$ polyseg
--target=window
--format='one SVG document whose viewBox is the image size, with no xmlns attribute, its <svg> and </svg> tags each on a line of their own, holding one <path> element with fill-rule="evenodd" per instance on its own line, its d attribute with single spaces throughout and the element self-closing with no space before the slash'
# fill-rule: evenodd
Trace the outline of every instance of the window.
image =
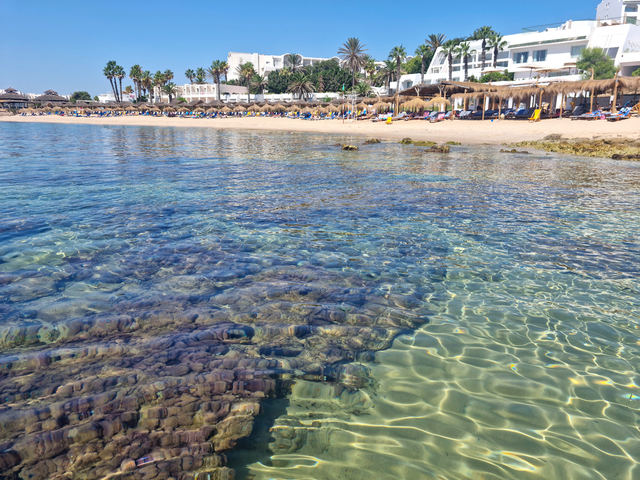
<svg viewBox="0 0 640 480">
<path fill-rule="evenodd" d="M 617 47 L 613 48 L 609 48 L 607 54 L 608 52 L 609 57 L 610 57 L 613 59 L 615 59 L 618 53 L 619 48 Z"/>
<path fill-rule="evenodd" d="M 492 53 L 486 53 L 485 56 L 485 60 L 487 61 L 491 61 L 493 57 Z"/>
<path fill-rule="evenodd" d="M 542 62 L 546 61 L 547 55 L 547 50 L 539 50 L 533 52 L 533 61 L 536 62 Z"/>
<path fill-rule="evenodd" d="M 461 62 L 461 58 L 462 57 L 458 56 L 453 59 L 453 64 L 460 64 Z"/>
<path fill-rule="evenodd" d="M 627 17 L 626 19 L 626 23 L 628 24 L 637 25 L 637 18 L 633 17 Z"/>
<path fill-rule="evenodd" d="M 459 72 L 461 69 L 461 67 L 459 66 L 454 66 L 452 70 L 454 72 Z"/>
<path fill-rule="evenodd" d="M 515 53 L 513 58 L 513 62 L 516 64 L 520 64 L 525 63 L 528 61 L 528 52 L 521 52 L 519 53 Z"/>
<path fill-rule="evenodd" d="M 634 13 L 638 12 L 638 5 L 625 5 L 625 7 L 624 11 L 628 13 Z"/>
<path fill-rule="evenodd" d="M 508 62 L 506 61 L 502 62 L 497 62 L 497 67 L 506 67 L 504 68 L 508 67 Z"/>
<path fill-rule="evenodd" d="M 582 52 L 585 48 L 587 46 L 583 45 L 581 46 L 575 46 L 571 48 L 571 56 L 572 58 L 576 58 L 580 56 Z"/>
<path fill-rule="evenodd" d="M 501 51 L 503 52 L 499 52 L 497 58 L 499 60 L 504 60 L 509 58 L 509 52 L 507 51 Z"/>
</svg>

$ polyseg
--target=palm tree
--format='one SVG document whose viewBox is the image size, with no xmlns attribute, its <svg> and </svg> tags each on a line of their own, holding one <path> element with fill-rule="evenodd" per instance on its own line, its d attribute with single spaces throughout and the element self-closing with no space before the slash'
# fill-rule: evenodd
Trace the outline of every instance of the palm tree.
<svg viewBox="0 0 640 480">
<path fill-rule="evenodd" d="M 292 72 L 295 73 L 297 68 L 301 65 L 302 65 L 302 57 L 297 54 L 293 53 L 291 54 L 287 54 L 284 59 L 285 63 L 286 64 L 290 65 L 291 69 Z"/>
<path fill-rule="evenodd" d="M 162 87 L 162 92 L 168 95 L 169 99 L 169 103 L 171 103 L 172 99 L 173 96 L 177 94 L 178 90 L 177 91 L 177 86 L 173 83 L 172 82 L 167 84 Z"/>
<path fill-rule="evenodd" d="M 156 97 L 155 92 L 155 88 L 160 89 L 164 86 L 166 82 L 162 72 L 158 71 L 154 74 L 153 80 L 154 94 L 154 100 Z"/>
<path fill-rule="evenodd" d="M 337 52 L 345 66 L 352 71 L 352 86 L 355 86 L 356 82 L 355 83 L 356 72 L 359 72 L 365 64 L 365 59 L 364 52 L 368 50 L 363 47 L 367 46 L 360 43 L 359 39 L 351 37 L 347 41 Z"/>
<path fill-rule="evenodd" d="M 314 87 L 311 81 L 305 76 L 299 73 L 294 75 L 292 80 L 287 89 L 287 92 L 292 93 L 302 99 L 306 99 L 309 93 L 311 93 L 314 91 Z"/>
<path fill-rule="evenodd" d="M 363 68 L 366 74 L 370 75 L 369 76 L 370 81 L 373 80 L 373 77 L 376 71 L 377 66 L 376 65 L 375 59 L 371 57 L 367 54 L 365 57 L 365 63 Z"/>
<path fill-rule="evenodd" d="M 128 87 L 125 87 L 124 93 L 128 94 L 129 95 L 133 93 L 134 93 L 134 91 L 131 86 L 126 86 Z"/>
<path fill-rule="evenodd" d="M 122 92 L 122 80 L 126 77 L 126 73 L 123 67 L 118 65 L 116 65 L 114 69 L 114 78 L 117 78 L 119 81 L 119 100 L 117 101 L 121 102 L 122 100 L 121 94 Z"/>
<path fill-rule="evenodd" d="M 217 100 L 220 100 L 221 81 L 221 77 L 223 73 L 223 64 L 227 63 L 219 60 L 214 60 L 210 68 L 206 70 L 207 75 L 213 80 L 216 85 L 217 96 Z"/>
<path fill-rule="evenodd" d="M 492 28 L 487 26 L 483 26 L 475 30 L 472 38 L 476 40 L 482 40 L 482 44 L 481 49 L 482 49 L 481 56 L 482 60 L 481 61 L 481 70 L 485 70 L 486 57 L 487 43 L 487 39 L 491 38 L 495 33 Z"/>
<path fill-rule="evenodd" d="M 136 98 L 140 97 L 141 90 L 140 81 L 142 73 L 141 65 L 135 64 L 137 65 L 132 66 L 129 73 L 129 76 L 133 82 L 136 92 Z"/>
<path fill-rule="evenodd" d="M 147 95 L 147 91 L 149 91 L 149 95 L 148 100 L 149 102 L 151 99 L 151 88 L 153 84 L 153 80 L 151 76 L 150 71 L 143 71 L 141 75 L 140 82 L 144 92 L 145 97 Z"/>
<path fill-rule="evenodd" d="M 428 45 L 424 44 L 418 47 L 415 51 L 415 55 L 421 58 L 421 84 L 424 84 L 424 77 L 426 65 L 426 61 L 431 53 L 431 49 Z"/>
<path fill-rule="evenodd" d="M 280 75 L 286 77 L 290 76 L 293 73 L 289 67 L 285 67 L 280 71 Z"/>
<path fill-rule="evenodd" d="M 174 74 L 171 70 L 167 69 L 163 74 L 164 77 L 166 82 L 169 83 L 174 78 Z"/>
<path fill-rule="evenodd" d="M 246 101 L 250 102 L 251 86 L 251 81 L 252 77 L 256 74 L 253 64 L 250 62 L 248 62 L 238 68 L 240 68 L 240 76 L 244 81 L 247 88 L 248 100 Z"/>
<path fill-rule="evenodd" d="M 185 76 L 190 82 L 192 84 L 195 77 L 195 72 L 191 69 L 189 69 L 185 71 Z"/>
<path fill-rule="evenodd" d="M 457 55 L 457 49 L 459 45 L 456 40 L 450 40 L 445 43 L 442 47 L 441 53 L 447 57 L 448 63 L 449 77 L 449 81 L 452 81 L 453 67 L 453 59 L 454 55 Z"/>
<path fill-rule="evenodd" d="M 228 77 L 227 75 L 230 67 L 228 63 L 225 61 L 221 61 L 220 67 L 221 75 L 221 76 L 224 75 L 225 79 L 225 81 L 228 81 Z"/>
<path fill-rule="evenodd" d="M 425 40 L 425 44 L 429 46 L 434 53 L 440 47 L 445 43 L 446 37 L 444 34 L 431 34 L 428 39 Z"/>
<path fill-rule="evenodd" d="M 402 64 L 406 58 L 407 54 L 405 48 L 401 45 L 402 46 L 397 46 L 392 49 L 389 55 L 389 60 L 395 61 L 396 65 L 396 74 L 397 86 L 395 94 L 398 96 L 400 90 L 401 68 Z"/>
<path fill-rule="evenodd" d="M 104 77 L 107 77 L 111 84 L 114 95 L 115 101 L 118 102 L 117 85 L 114 81 L 115 73 L 115 68 L 117 65 L 115 61 L 109 61 L 103 70 Z"/>
<path fill-rule="evenodd" d="M 368 95 L 372 93 L 372 89 L 370 85 L 365 82 L 361 82 L 357 84 L 355 88 L 356 92 L 359 96 L 367 97 Z"/>
<path fill-rule="evenodd" d="M 195 76 L 195 83 L 200 84 L 201 84 L 205 83 L 206 75 L 206 71 L 204 68 L 200 67 L 196 69 Z"/>
<path fill-rule="evenodd" d="M 390 60 L 386 60 L 383 67 L 377 72 L 376 76 L 376 80 L 380 82 L 385 84 L 387 92 L 389 92 L 389 85 L 391 81 L 395 78 L 395 69 L 396 67 L 394 62 Z"/>
<path fill-rule="evenodd" d="M 251 79 L 251 85 L 254 89 L 257 94 L 262 94 L 265 92 L 268 81 L 266 77 L 258 74 L 255 74 Z"/>
<path fill-rule="evenodd" d="M 463 42 L 457 46 L 454 52 L 455 56 L 459 56 L 463 59 L 464 65 L 465 81 L 468 81 L 469 78 L 468 73 L 468 66 L 469 56 L 474 54 L 477 52 L 474 50 L 472 50 L 469 42 Z"/>
<path fill-rule="evenodd" d="M 493 67 L 497 69 L 497 63 L 499 52 L 503 51 L 507 48 L 508 43 L 500 33 L 496 33 L 490 37 L 488 42 L 489 48 L 493 48 Z"/>
</svg>

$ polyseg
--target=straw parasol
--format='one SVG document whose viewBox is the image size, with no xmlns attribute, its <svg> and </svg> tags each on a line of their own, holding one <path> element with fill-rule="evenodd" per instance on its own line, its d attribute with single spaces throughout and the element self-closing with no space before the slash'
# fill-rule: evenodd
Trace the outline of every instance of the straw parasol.
<svg viewBox="0 0 640 480">
<path fill-rule="evenodd" d="M 176 110 L 172 107 L 165 107 L 163 111 L 165 112 L 172 113 L 176 112 Z"/>
<path fill-rule="evenodd" d="M 381 110 L 388 109 L 390 106 L 390 104 L 386 102 L 380 101 L 373 105 L 373 108 L 377 110 Z"/>
<path fill-rule="evenodd" d="M 232 109 L 227 106 L 225 106 L 218 111 L 221 113 L 231 113 L 232 111 Z"/>
<path fill-rule="evenodd" d="M 215 113 L 219 110 L 217 108 L 211 107 L 206 110 L 206 113 Z"/>
<path fill-rule="evenodd" d="M 204 108 L 200 107 L 199 107 L 194 110 L 194 113 L 203 113 L 205 112 Z"/>
<path fill-rule="evenodd" d="M 188 113 L 190 110 L 189 109 L 185 107 L 182 107 L 178 109 L 177 112 L 182 113 Z"/>
<path fill-rule="evenodd" d="M 248 113 L 249 112 L 260 112 L 261 108 L 256 104 L 254 104 L 247 108 Z"/>
<path fill-rule="evenodd" d="M 418 110 L 426 108 L 427 104 L 428 103 L 418 97 L 414 97 L 414 98 L 408 101 L 405 101 L 401 106 L 402 109 L 415 111 Z"/>
<path fill-rule="evenodd" d="M 435 106 L 437 106 L 441 108 L 444 107 L 451 106 L 451 102 L 447 99 L 443 97 L 437 96 L 433 98 L 433 99 L 426 103 L 425 107 L 428 108 Z"/>
<path fill-rule="evenodd" d="M 246 108 L 240 104 L 233 109 L 233 112 L 239 113 L 237 112 L 243 113 L 241 112 L 246 112 Z"/>
<path fill-rule="evenodd" d="M 260 111 L 263 112 L 271 112 L 276 108 L 268 104 L 265 104 L 264 106 L 260 108 Z"/>
<path fill-rule="evenodd" d="M 129 106 L 124 110 L 128 112 L 134 112 L 138 110 L 133 106 Z"/>
<path fill-rule="evenodd" d="M 273 109 L 273 111 L 279 112 L 287 110 L 285 109 L 287 108 L 283 105 L 279 103 L 272 107 Z"/>
</svg>

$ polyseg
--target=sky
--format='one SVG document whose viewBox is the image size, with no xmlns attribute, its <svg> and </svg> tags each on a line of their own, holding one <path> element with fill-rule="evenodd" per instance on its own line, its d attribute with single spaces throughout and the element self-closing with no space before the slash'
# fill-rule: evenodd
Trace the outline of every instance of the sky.
<svg viewBox="0 0 640 480">
<path fill-rule="evenodd" d="M 275 1 L 271 2 L 244 0 L 239 3 L 208 0 L 189 2 L 162 0 L 147 1 L 25 0 L 21 2 L 0 0 L 0 15 L 13 21 L 4 22 L 0 31 L 0 88 L 12 87 L 26 93 L 41 93 L 50 88 L 63 95 L 86 90 L 93 96 L 110 91 L 110 84 L 101 72 L 108 61 L 114 60 L 127 71 L 135 63 L 152 72 L 169 69 L 175 73 L 175 84 L 188 83 L 183 73 L 190 68 L 207 67 L 215 60 L 226 60 L 229 51 L 268 54 L 298 53 L 305 56 L 332 57 L 349 37 L 358 37 L 375 59 L 384 60 L 394 46 L 403 45 L 410 55 L 431 33 L 443 33 L 449 38 L 469 35 L 478 27 L 488 25 L 504 35 L 518 33 L 525 27 L 575 20 L 594 18 L 598 0 L 539 0 L 532 2 L 517 0 L 462 0 L 406 2 L 402 5 L 392 1 Z M 123 86 L 133 85 L 128 78 L 123 81 Z"/>
</svg>

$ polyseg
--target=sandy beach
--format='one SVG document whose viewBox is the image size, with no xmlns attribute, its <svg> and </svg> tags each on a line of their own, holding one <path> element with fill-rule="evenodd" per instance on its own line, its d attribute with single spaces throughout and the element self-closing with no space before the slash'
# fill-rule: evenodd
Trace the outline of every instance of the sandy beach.
<svg viewBox="0 0 640 480">
<path fill-rule="evenodd" d="M 640 129 L 640 118 L 633 118 L 619 122 L 593 121 L 572 121 L 568 118 L 548 120 L 537 123 L 511 120 L 499 121 L 469 121 L 463 120 L 447 121 L 433 124 L 422 121 L 398 121 L 390 125 L 368 121 L 346 122 L 339 120 L 310 121 L 293 119 L 264 117 L 212 119 L 177 118 L 133 116 L 99 118 L 73 117 L 51 115 L 47 116 L 20 116 L 0 117 L 1 122 L 41 122 L 66 124 L 115 125 L 208 128 L 244 130 L 280 131 L 354 135 L 373 138 L 388 139 L 398 139 L 409 137 L 415 140 L 440 142 L 455 141 L 467 144 L 498 144 L 539 140 L 550 134 L 561 134 L 567 138 L 591 138 L 595 137 L 608 138 L 625 137 L 636 138 Z"/>
</svg>

